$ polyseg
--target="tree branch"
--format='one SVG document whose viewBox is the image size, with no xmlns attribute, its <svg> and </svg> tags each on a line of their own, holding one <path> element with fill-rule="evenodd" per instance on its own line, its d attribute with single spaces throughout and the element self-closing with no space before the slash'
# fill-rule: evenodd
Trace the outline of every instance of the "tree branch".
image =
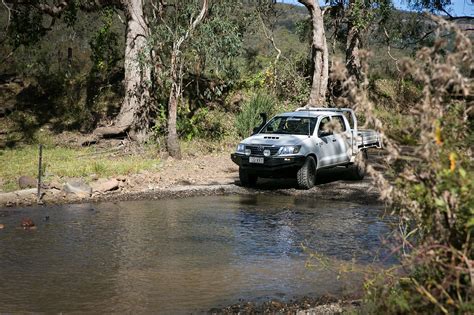
<svg viewBox="0 0 474 315">
<path fill-rule="evenodd" d="M 10 23 L 11 17 L 11 13 L 12 9 L 9 7 L 5 1 L 6 0 L 2 0 L 3 7 L 4 6 L 7 10 L 8 16 L 7 25 L 5 29 L 6 30 L 7 30 Z"/>
<path fill-rule="evenodd" d="M 422 37 L 409 43 L 404 44 L 400 49 L 404 49 L 411 45 L 412 45 L 416 44 L 420 42 L 426 38 L 433 33 L 434 33 L 434 30 L 429 30 L 431 31 L 426 32 Z M 384 29 L 386 33 L 386 29 L 384 27 Z M 387 34 L 386 36 L 388 36 Z"/>
<path fill-rule="evenodd" d="M 207 13 L 208 9 L 208 0 L 204 0 L 202 8 L 199 14 L 194 21 L 191 18 L 191 24 L 189 28 L 184 35 L 180 38 L 178 40 L 176 43 L 176 49 L 179 50 L 181 45 L 190 37 L 192 33 L 195 29 L 201 22 L 204 18 Z"/>
<path fill-rule="evenodd" d="M 276 50 L 277 54 L 276 58 L 274 63 L 276 64 L 280 58 L 282 53 L 281 49 L 279 49 L 276 45 L 274 38 L 273 33 L 270 33 L 270 32 L 267 28 L 264 22 L 260 12 L 258 12 L 258 14 L 260 21 L 262 25 L 262 28 L 264 32 L 265 37 L 270 41 L 274 49 Z"/>
<path fill-rule="evenodd" d="M 465 19 L 468 20 L 474 20 L 474 16 L 453 16 L 448 19 L 452 21 L 457 20 Z"/>
<path fill-rule="evenodd" d="M 305 6 L 311 11 L 311 10 L 314 6 L 314 0 L 299 0 L 297 1 Z"/>
<path fill-rule="evenodd" d="M 474 17 L 472 16 L 454 16 L 447 11 L 444 7 L 442 7 L 438 10 L 446 14 L 448 18 L 448 20 L 452 21 L 456 20 L 465 19 L 471 20 L 474 19 Z"/>
<path fill-rule="evenodd" d="M 384 34 L 387 40 L 387 52 L 389 56 L 395 63 L 396 68 L 398 72 L 402 72 L 401 71 L 398 64 L 398 59 L 392 56 L 391 51 L 390 38 L 387 31 L 385 27 L 383 27 L 384 31 Z"/>
</svg>

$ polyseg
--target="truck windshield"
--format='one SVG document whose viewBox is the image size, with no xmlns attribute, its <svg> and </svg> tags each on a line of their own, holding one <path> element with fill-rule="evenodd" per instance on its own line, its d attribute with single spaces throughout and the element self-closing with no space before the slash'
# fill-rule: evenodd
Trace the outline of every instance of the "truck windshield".
<svg viewBox="0 0 474 315">
<path fill-rule="evenodd" d="M 272 134 L 289 134 L 306 135 L 312 135 L 316 124 L 316 118 L 312 117 L 305 117 L 283 116 L 278 116 L 270 120 L 266 125 L 259 133 Z"/>
</svg>

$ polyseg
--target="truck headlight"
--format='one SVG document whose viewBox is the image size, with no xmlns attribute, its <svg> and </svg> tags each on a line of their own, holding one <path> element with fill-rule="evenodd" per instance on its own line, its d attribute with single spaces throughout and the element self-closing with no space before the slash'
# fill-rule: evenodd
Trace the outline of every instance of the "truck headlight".
<svg viewBox="0 0 474 315">
<path fill-rule="evenodd" d="M 297 145 L 299 146 L 283 146 L 279 149 L 278 154 L 279 155 L 286 155 L 295 154 L 299 153 L 301 146 Z"/>
<path fill-rule="evenodd" d="M 243 144 L 238 144 L 236 151 L 236 153 L 242 153 L 242 155 L 245 151 L 245 145 Z"/>
</svg>

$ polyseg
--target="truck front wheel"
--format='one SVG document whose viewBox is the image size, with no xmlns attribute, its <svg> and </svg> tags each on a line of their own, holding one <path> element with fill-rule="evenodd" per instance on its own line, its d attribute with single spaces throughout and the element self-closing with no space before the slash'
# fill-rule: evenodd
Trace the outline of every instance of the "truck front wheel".
<svg viewBox="0 0 474 315">
<path fill-rule="evenodd" d="M 240 167 L 239 170 L 239 177 L 241 185 L 245 187 L 251 187 L 255 186 L 257 182 L 258 176 L 254 174 L 248 174 L 250 173 L 246 170 Z"/>
<path fill-rule="evenodd" d="M 311 156 L 308 156 L 305 161 L 305 162 L 302 166 L 298 171 L 297 174 L 297 178 L 298 186 L 302 189 L 309 189 L 313 187 L 315 183 L 316 177 L 316 163 L 315 159 Z"/>
</svg>

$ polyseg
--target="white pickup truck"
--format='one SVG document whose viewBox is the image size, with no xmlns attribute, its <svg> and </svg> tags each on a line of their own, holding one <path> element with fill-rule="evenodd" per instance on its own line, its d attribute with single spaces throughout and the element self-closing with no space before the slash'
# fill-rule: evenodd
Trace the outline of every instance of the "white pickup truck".
<svg viewBox="0 0 474 315">
<path fill-rule="evenodd" d="M 261 126 L 256 128 L 253 135 L 245 139 L 238 144 L 236 152 L 231 155 L 232 161 L 239 166 L 239 176 L 242 186 L 255 186 L 259 177 L 268 178 L 296 177 L 300 188 L 309 189 L 314 186 L 318 170 L 339 166 L 347 167 L 355 179 L 364 179 L 367 156 L 367 149 L 372 147 L 381 148 L 382 144 L 378 132 L 371 130 L 357 130 L 357 119 L 352 109 L 302 107 L 293 112 L 282 113 L 274 117 L 268 122 L 264 121 Z"/>
</svg>

